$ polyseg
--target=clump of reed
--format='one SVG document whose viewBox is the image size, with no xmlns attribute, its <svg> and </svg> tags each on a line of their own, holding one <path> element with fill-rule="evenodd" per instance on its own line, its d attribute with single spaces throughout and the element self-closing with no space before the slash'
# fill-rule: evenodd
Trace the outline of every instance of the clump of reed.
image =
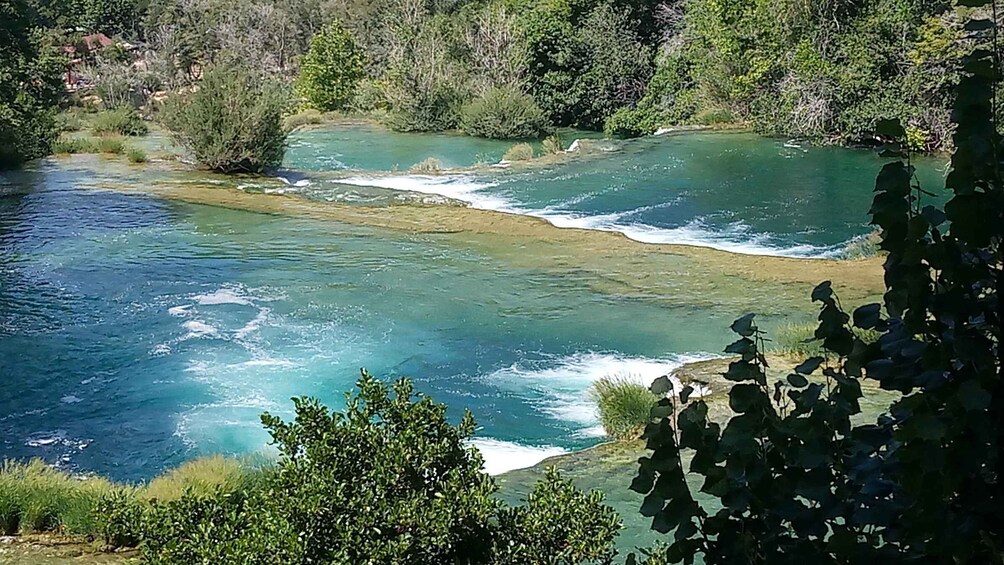
<svg viewBox="0 0 1004 565">
<path fill-rule="evenodd" d="M 84 137 L 67 137 L 56 140 L 52 148 L 53 153 L 58 154 L 72 154 L 95 153 L 99 153 L 98 140 L 94 138 Z"/>
<path fill-rule="evenodd" d="M 140 500 L 165 502 L 179 499 L 187 492 L 203 496 L 209 496 L 219 491 L 226 492 L 236 492 L 249 486 L 260 476 L 264 463 L 249 459 L 238 459 L 215 455 L 192 460 L 165 472 L 137 490 L 136 497 Z"/>
<path fill-rule="evenodd" d="M 442 164 L 440 160 L 433 157 L 430 157 L 410 167 L 409 171 L 413 173 L 437 173 L 442 171 Z"/>
<path fill-rule="evenodd" d="M 542 150 L 545 155 L 551 155 L 563 153 L 565 149 L 563 142 L 559 134 L 555 133 L 544 139 L 542 143 Z"/>
<path fill-rule="evenodd" d="M 166 472 L 145 485 L 137 486 L 114 483 L 103 478 L 74 476 L 36 459 L 27 462 L 5 461 L 0 468 L 0 535 L 49 532 L 109 537 L 107 531 L 110 521 L 105 514 L 108 508 L 127 508 L 138 516 L 142 515 L 144 507 L 155 502 L 167 502 L 180 499 L 186 492 L 207 496 L 220 492 L 229 493 L 244 491 L 255 487 L 264 478 L 269 462 L 265 459 L 239 459 L 214 456 L 193 460 Z"/>
<path fill-rule="evenodd" d="M 867 235 L 857 238 L 848 243 L 846 247 L 840 252 L 839 257 L 842 259 L 862 259 L 876 256 L 881 252 L 880 248 L 881 238 L 878 232 L 873 232 Z"/>
<path fill-rule="evenodd" d="M 513 162 L 518 161 L 525 161 L 533 159 L 534 155 L 533 147 L 528 143 L 518 143 L 509 148 L 505 153 L 502 160 Z"/>
<path fill-rule="evenodd" d="M 5 536 L 21 533 L 54 532 L 85 534 L 92 534 L 97 531 L 99 522 L 96 510 L 101 500 L 121 488 L 102 478 L 77 478 L 54 468 L 39 460 L 32 460 L 28 462 L 5 461 L 0 469 L 0 530 Z"/>
<path fill-rule="evenodd" d="M 815 338 L 815 334 L 818 324 L 814 323 L 790 323 L 781 326 L 774 334 L 772 345 L 769 350 L 776 354 L 800 358 L 819 356 L 825 357 L 829 355 L 824 349 L 822 341 Z M 880 333 L 873 330 L 862 330 L 854 327 L 853 333 L 866 343 L 874 343 L 879 339 Z"/>
<path fill-rule="evenodd" d="M 91 137 L 67 137 L 57 140 L 53 145 L 52 149 L 54 154 L 106 154 L 121 155 L 126 152 L 127 146 L 122 136 L 106 136 L 97 138 Z"/>
<path fill-rule="evenodd" d="M 138 164 L 144 163 L 148 161 L 148 158 L 145 152 L 140 148 L 135 147 L 131 147 L 127 149 L 126 154 L 127 158 L 131 163 Z"/>
<path fill-rule="evenodd" d="M 601 378 L 590 388 L 590 396 L 597 405 L 601 423 L 607 435 L 618 440 L 638 439 L 644 427 L 650 420 L 651 409 L 660 398 L 654 394 L 639 379 L 631 376 L 616 375 Z"/>
</svg>

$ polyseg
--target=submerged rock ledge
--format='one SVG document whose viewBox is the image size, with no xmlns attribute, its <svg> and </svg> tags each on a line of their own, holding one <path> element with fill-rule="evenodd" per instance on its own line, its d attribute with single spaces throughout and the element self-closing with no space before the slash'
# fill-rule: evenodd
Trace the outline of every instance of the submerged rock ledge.
<svg viewBox="0 0 1004 565">
<path fill-rule="evenodd" d="M 883 289 L 881 257 L 850 260 L 794 258 L 738 254 L 697 246 L 638 242 L 616 232 L 557 227 L 543 219 L 495 211 L 447 205 L 400 204 L 385 206 L 365 206 L 334 202 L 320 202 L 293 195 L 245 192 L 209 175 L 177 180 L 177 170 L 170 164 L 161 164 L 165 178 L 139 182 L 102 182 L 97 188 L 159 197 L 194 204 L 215 206 L 267 214 L 317 219 L 345 225 L 363 226 L 422 236 L 444 238 L 516 267 L 567 275 L 602 293 L 631 296 L 662 303 L 699 308 L 709 304 L 734 304 L 736 314 L 751 310 L 767 315 L 814 310 L 807 296 L 810 289 L 823 280 L 833 280 L 835 289 L 846 304 L 858 304 L 877 299 Z"/>
</svg>

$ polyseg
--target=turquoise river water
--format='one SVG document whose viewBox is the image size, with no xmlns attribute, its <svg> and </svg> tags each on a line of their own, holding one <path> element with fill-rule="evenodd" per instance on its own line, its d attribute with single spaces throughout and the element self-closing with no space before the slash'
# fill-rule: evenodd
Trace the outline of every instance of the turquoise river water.
<svg viewBox="0 0 1004 565">
<path fill-rule="evenodd" d="M 449 405 L 453 417 L 470 408 L 479 423 L 475 444 L 485 453 L 491 473 L 531 465 L 547 456 L 593 445 L 603 438 L 586 391 L 592 382 L 607 374 L 628 374 L 651 380 L 685 360 L 717 354 L 728 341 L 728 322 L 758 301 L 690 304 L 602 291 L 586 273 L 574 277 L 516 263 L 445 234 L 418 234 L 321 220 L 182 203 L 115 187 L 141 188 L 171 175 L 87 157 L 47 160 L 21 172 L 0 177 L 0 457 L 41 457 L 72 470 L 102 473 L 120 480 L 140 480 L 202 453 L 248 453 L 262 449 L 267 439 L 257 419 L 264 410 L 288 415 L 291 395 L 313 395 L 338 408 L 363 367 L 383 377 L 412 376 L 420 390 Z M 284 169 L 270 179 L 242 179 L 240 188 L 373 207 L 455 199 L 478 207 L 542 217 L 557 225 L 621 232 L 642 242 L 692 243 L 759 255 L 836 256 L 847 242 L 868 233 L 866 213 L 880 159 L 868 153 L 834 148 L 809 148 L 743 134 L 691 134 L 618 143 L 591 141 L 592 150 L 540 168 L 468 167 L 498 160 L 509 144 L 452 136 L 397 135 L 361 126 L 300 131 L 294 135 Z M 458 170 L 435 176 L 398 173 L 431 156 Z M 923 168 L 926 185 L 935 187 L 939 174 L 933 161 Z"/>
</svg>

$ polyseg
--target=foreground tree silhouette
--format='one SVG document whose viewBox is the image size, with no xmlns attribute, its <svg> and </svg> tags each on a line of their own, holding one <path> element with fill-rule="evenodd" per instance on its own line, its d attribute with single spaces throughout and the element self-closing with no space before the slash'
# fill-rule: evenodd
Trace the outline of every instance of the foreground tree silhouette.
<svg viewBox="0 0 1004 565">
<path fill-rule="evenodd" d="M 414 392 L 411 382 L 401 379 L 389 387 L 364 371 L 357 384 L 358 391 L 347 395 L 345 410 L 332 411 L 310 398 L 294 398 L 295 416 L 290 422 L 266 413 L 261 419 L 279 452 L 275 464 L 248 478 L 244 487 L 207 496 L 192 491 L 173 501 L 142 506 L 118 498 L 102 509 L 110 517 L 106 540 L 140 546 L 145 562 L 161 565 L 301 565 L 316 564 L 545 565 L 610 564 L 615 554 L 613 543 L 621 522 L 599 492 L 584 493 L 550 470 L 534 487 L 523 506 L 508 506 L 495 496 L 499 486 L 482 469 L 484 461 L 478 451 L 467 444 L 476 425 L 469 412 L 455 426 L 446 419 L 446 407 Z"/>
<path fill-rule="evenodd" d="M 965 61 L 953 114 L 955 151 L 945 186 L 953 195 L 942 209 L 922 202 L 929 194 L 920 187 L 902 143 L 906 132 L 898 122 L 879 123 L 879 134 L 890 140 L 884 154 L 900 159 L 885 166 L 878 176 L 871 214 L 886 253 L 884 306 L 872 303 L 845 314 L 828 281 L 811 292 L 821 308 L 815 336 L 832 356 L 809 358 L 782 382 L 767 382 L 764 336 L 750 313 L 731 326 L 740 338 L 725 351 L 740 356 L 724 376 L 735 383 L 728 396 L 735 415 L 724 428 L 708 420 L 708 406 L 700 400 L 675 413 L 676 396 L 685 404 L 691 390 L 674 391 L 666 378 L 654 383 L 653 392 L 674 395 L 659 402 L 644 435 L 653 454 L 642 459 L 632 489 L 647 495 L 640 511 L 653 518 L 652 529 L 673 535 L 668 546 L 650 561 L 725 563 L 1004 563 L 1004 378 L 1000 347 L 1001 240 L 1004 235 L 1004 186 L 1001 175 L 1001 138 L 994 110 L 999 64 L 996 48 L 994 19 L 973 19 L 965 26 L 975 47 Z M 853 426 L 850 417 L 860 413 L 861 380 L 873 379 L 883 388 L 904 394 L 874 424 Z M 699 492 L 720 502 L 720 511 L 699 504 L 684 479 L 687 471 L 705 477 Z M 857 338 L 852 328 L 878 331 L 882 337 L 872 345 Z M 984 6 L 984 0 L 964 0 L 960 5 Z"/>
</svg>

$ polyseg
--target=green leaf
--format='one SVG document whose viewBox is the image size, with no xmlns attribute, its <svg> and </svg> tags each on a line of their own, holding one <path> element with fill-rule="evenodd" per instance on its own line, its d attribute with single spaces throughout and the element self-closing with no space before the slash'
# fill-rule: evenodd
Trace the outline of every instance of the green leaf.
<svg viewBox="0 0 1004 565">
<path fill-rule="evenodd" d="M 883 137 L 895 139 L 906 138 L 906 131 L 899 119 L 880 119 L 876 124 L 876 134 Z"/>
<path fill-rule="evenodd" d="M 747 337 L 743 337 L 727 346 L 724 351 L 726 353 L 741 355 L 748 360 L 756 351 L 756 345 L 752 340 Z"/>
<path fill-rule="evenodd" d="M 872 329 L 877 327 L 881 322 L 881 304 L 873 303 L 862 306 L 856 309 L 853 313 L 854 326 L 863 329 Z"/>
<path fill-rule="evenodd" d="M 755 313 L 749 313 L 734 321 L 731 326 L 732 331 L 744 337 L 749 337 L 753 335 L 756 329 L 753 323 L 755 317 Z"/>
<path fill-rule="evenodd" d="M 833 294 L 831 281 L 824 281 L 814 288 L 811 294 L 811 298 L 813 302 L 826 302 L 832 299 Z"/>
<path fill-rule="evenodd" d="M 801 388 L 807 386 L 809 382 L 803 375 L 796 373 L 787 375 L 787 379 L 788 383 L 793 387 L 797 388 Z"/>
<path fill-rule="evenodd" d="M 992 395 L 974 380 L 968 380 L 959 387 L 957 395 L 960 402 L 966 410 L 971 411 L 985 410 L 989 407 L 992 399 Z"/>
<path fill-rule="evenodd" d="M 723 375 L 725 379 L 736 382 L 740 382 L 752 380 L 756 380 L 761 376 L 759 370 L 753 365 L 744 361 L 735 361 L 729 365 L 727 372 Z"/>
<path fill-rule="evenodd" d="M 660 396 L 664 396 L 672 392 L 674 388 L 672 380 L 667 376 L 660 376 L 651 384 L 650 389 L 653 394 Z"/>
<path fill-rule="evenodd" d="M 693 386 L 687 385 L 681 392 L 679 397 L 681 403 L 686 404 L 689 400 L 690 396 L 695 390 Z"/>
<path fill-rule="evenodd" d="M 729 393 L 729 404 L 733 411 L 742 414 L 748 412 L 761 405 L 767 400 L 759 386 L 752 384 L 738 384 L 733 386 Z"/>
<path fill-rule="evenodd" d="M 808 359 L 796 367 L 795 367 L 794 371 L 802 375 L 809 375 L 816 371 L 821 364 L 826 360 L 823 357 L 817 356 Z"/>
</svg>

